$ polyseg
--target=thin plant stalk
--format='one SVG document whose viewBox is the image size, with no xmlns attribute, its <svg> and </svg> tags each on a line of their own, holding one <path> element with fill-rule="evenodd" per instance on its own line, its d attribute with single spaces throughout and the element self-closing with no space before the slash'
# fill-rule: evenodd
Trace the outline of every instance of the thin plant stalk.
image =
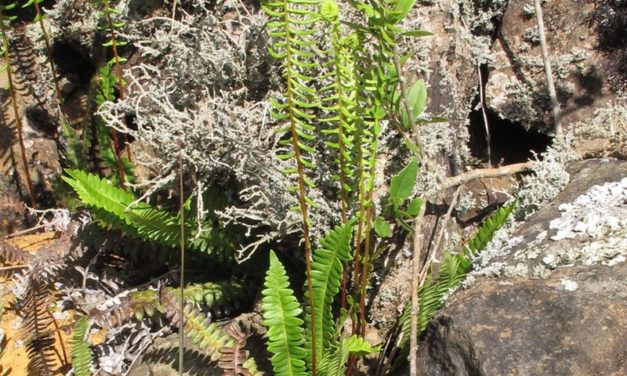
<svg viewBox="0 0 627 376">
<path fill-rule="evenodd" d="M 52 51 L 50 43 L 50 39 L 46 30 L 45 25 L 43 21 L 43 16 L 39 4 L 37 0 L 35 0 L 33 3 L 36 14 L 42 33 L 46 49 L 46 52 L 48 56 L 48 60 L 53 77 L 53 81 L 55 86 L 55 92 L 59 109 L 62 101 L 61 92 L 59 84 L 58 77 L 56 69 L 54 62 L 52 58 Z"/>
<path fill-rule="evenodd" d="M 17 102 L 17 98 L 13 80 L 12 70 L 9 57 L 9 46 L 5 21 L 5 16 L 2 10 L 0 13 L 0 26 L 2 31 L 4 56 L 11 100 L 16 125 L 21 157 L 23 165 L 25 180 L 26 180 L 28 192 L 32 207 L 36 208 L 36 200 L 32 180 L 30 174 L 23 136 L 23 128 Z"/>
<path fill-rule="evenodd" d="M 543 13 L 540 0 L 534 0 L 535 10 L 539 36 L 543 59 L 549 94 L 552 106 L 552 112 L 555 132 L 557 136 L 561 133 L 560 112 L 560 108 L 556 93 L 553 77 L 551 64 L 546 39 L 543 17 Z"/>
<path fill-rule="evenodd" d="M 181 146 L 179 152 L 179 204 L 180 226 L 180 307 L 179 338 L 179 371 L 178 369 L 179 376 L 183 375 L 184 365 L 184 328 L 185 320 L 183 312 L 185 307 L 184 290 L 184 286 L 185 246 L 185 237 L 184 214 L 184 204 L 183 181 L 183 161 L 182 156 L 183 150 L 183 146 Z"/>
<path fill-rule="evenodd" d="M 114 62 L 114 75 L 116 76 L 118 83 L 118 95 L 120 100 L 125 100 L 125 93 L 121 71 L 121 61 L 118 49 L 118 44 L 115 35 L 115 29 L 113 20 L 109 11 L 105 12 L 108 27 L 111 32 L 111 45 Z M 132 154 L 129 142 L 125 142 L 126 146 L 127 157 L 130 163 L 132 160 Z M 114 152 L 116 155 L 116 159 L 120 159 L 120 153 L 117 141 L 114 140 Z M 105 9 L 109 9 L 109 0 L 103 0 L 103 5 Z M 117 132 L 112 129 L 112 138 L 117 139 Z M 124 177 L 121 177 L 121 181 L 123 181 Z M 123 182 L 122 186 L 124 186 Z"/>
<path fill-rule="evenodd" d="M 419 214 L 414 218 L 413 251 L 413 257 L 411 303 L 411 324 L 410 347 L 410 376 L 417 376 L 418 340 L 419 295 L 418 297 L 419 283 L 418 276 L 421 269 L 422 237 L 421 233 L 422 221 L 425 213 L 426 203 L 422 203 Z M 397 47 L 395 47 L 393 53 L 393 58 L 398 77 L 398 82 L 401 93 L 401 100 L 409 116 L 408 117 L 419 151 L 421 163 L 426 160 L 423 149 L 420 134 L 413 115 L 413 110 L 409 103 L 408 97 L 408 93 L 404 78 Z"/>
<path fill-rule="evenodd" d="M 487 147 L 487 153 L 488 167 L 490 168 L 492 167 L 491 160 L 491 138 L 486 108 L 485 101 L 484 92 L 484 88 L 481 69 L 479 65 L 477 65 L 477 69 L 479 82 L 480 104 L 484 123 L 484 127 L 486 134 L 485 139 Z"/>
</svg>

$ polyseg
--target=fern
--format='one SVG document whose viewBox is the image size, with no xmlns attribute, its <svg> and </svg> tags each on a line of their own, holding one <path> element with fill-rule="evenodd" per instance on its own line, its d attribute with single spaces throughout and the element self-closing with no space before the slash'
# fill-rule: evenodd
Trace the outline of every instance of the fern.
<svg viewBox="0 0 627 376">
<path fill-rule="evenodd" d="M 335 330 L 332 309 L 333 302 L 339 290 L 343 272 L 343 264 L 352 259 L 351 250 L 351 243 L 353 232 L 353 224 L 349 223 L 337 227 L 329 232 L 322 240 L 319 248 L 315 249 L 312 265 L 312 278 L 315 306 L 315 319 L 316 351 L 319 356 L 318 361 L 322 359 L 329 345 Z M 305 321 L 308 329 L 305 336 L 309 339 L 308 343 L 314 343 L 310 339 L 311 319 L 308 315 Z M 306 309 L 309 314 L 311 307 L 307 306 Z M 311 354 L 307 361 L 311 363 Z"/>
<path fill-rule="evenodd" d="M 346 223 L 349 209 L 349 193 L 354 190 L 353 183 L 354 175 L 353 156 L 350 152 L 354 147 L 354 138 L 357 102 L 357 70 L 355 63 L 353 51 L 357 48 L 357 37 L 355 33 L 344 37 L 339 17 L 339 8 L 336 0 L 324 0 L 320 7 L 321 17 L 330 25 L 331 33 L 331 50 L 326 52 L 330 57 L 329 66 L 330 72 L 328 76 L 332 83 L 321 89 L 321 93 L 330 93 L 321 98 L 322 109 L 328 112 L 329 116 L 319 121 L 330 123 L 331 128 L 321 131 L 326 134 L 335 136 L 335 141 L 329 141 L 325 143 L 329 148 L 337 150 L 338 175 L 333 178 L 339 181 L 342 212 L 342 220 Z"/>
<path fill-rule="evenodd" d="M 85 338 L 89 327 L 89 316 L 82 316 L 77 322 L 74 327 L 74 332 L 71 343 L 72 347 L 71 353 L 72 357 L 72 364 L 75 376 L 91 376 L 91 371 L 92 353 L 88 343 Z"/>
<path fill-rule="evenodd" d="M 98 142 L 101 157 L 106 167 L 112 171 L 117 171 L 117 177 L 123 188 L 127 182 L 132 182 L 134 178 L 131 164 L 127 158 L 121 155 L 118 135 L 117 130 L 107 127 L 105 119 L 98 115 L 94 115 L 94 129 L 96 133 L 94 136 Z M 92 88 L 92 98 L 96 110 L 107 101 L 115 101 L 115 86 L 119 81 L 118 77 L 114 74 L 114 63 L 110 62 L 101 67 L 98 73 L 97 79 Z"/>
<path fill-rule="evenodd" d="M 183 320 L 185 333 L 193 343 L 201 347 L 213 362 L 218 362 L 223 356 L 219 349 L 232 348 L 236 348 L 236 339 L 231 336 L 228 332 L 219 327 L 216 323 L 211 321 L 208 316 L 187 305 L 181 314 L 179 307 L 179 300 L 176 294 L 164 290 L 161 292 L 160 297 L 165 314 L 169 318 L 172 325 L 178 326 L 181 320 Z M 242 366 L 249 371 L 251 375 L 259 375 L 256 364 L 252 358 L 242 362 Z"/>
<path fill-rule="evenodd" d="M 441 307 L 444 298 L 449 291 L 458 287 L 472 269 L 472 259 L 487 246 L 496 231 L 504 225 L 515 206 L 515 202 L 501 208 L 483 222 L 478 230 L 461 252 L 455 254 L 448 252 L 443 253 L 438 281 L 433 281 L 431 271 L 428 274 L 424 284 L 419 292 L 420 306 L 420 312 L 419 321 L 420 333 L 424 332 L 429 322 Z M 403 347 L 409 338 L 411 329 L 410 325 L 411 309 L 410 304 L 406 305 L 399 321 L 403 334 Z"/>
<path fill-rule="evenodd" d="M 234 321 L 227 327 L 226 332 L 230 335 L 234 342 L 234 347 L 224 347 L 219 350 L 221 356 L 218 365 L 223 371 L 223 376 L 238 376 L 242 375 L 249 376 L 262 375 L 263 373 L 258 370 L 253 358 L 250 358 L 248 352 L 244 350 L 249 333 L 242 330 L 241 326 L 238 321 Z"/>
<path fill-rule="evenodd" d="M 268 328 L 268 349 L 273 355 L 271 359 L 275 375 L 306 376 L 305 365 L 306 351 L 303 346 L 306 342 L 303 333 L 303 321 L 300 317 L 302 310 L 294 295 L 293 291 L 289 286 L 289 281 L 284 268 L 272 250 L 270 256 L 270 265 L 266 275 L 265 288 L 262 292 L 263 297 L 261 307 L 264 319 L 262 324 Z"/>
<path fill-rule="evenodd" d="M 76 192 L 83 203 L 89 207 L 95 214 L 97 223 L 103 227 L 119 229 L 128 234 L 164 244 L 175 248 L 180 240 L 180 230 L 177 217 L 142 202 L 135 203 L 136 199 L 133 194 L 122 189 L 116 188 L 103 179 L 95 175 L 78 170 L 66 169 L 66 174 L 63 178 Z M 192 223 L 186 223 L 185 233 L 190 234 L 186 241 L 189 247 L 209 253 L 213 251 L 211 239 L 204 234 L 195 238 L 198 231 L 197 226 Z"/>
<path fill-rule="evenodd" d="M 15 19 L 15 16 L 8 16 L 6 12 L 16 7 L 16 1 L 3 3 L 0 3 L 0 29 L 2 33 L 2 44 L 0 51 L 4 59 L 4 66 L 1 67 L 0 72 L 5 71 L 7 78 L 14 118 L 17 129 L 17 134 L 19 143 L 21 160 L 23 165 L 24 175 L 27 185 L 28 192 L 32 207 L 36 207 L 36 199 L 26 154 L 26 150 L 23 138 L 23 129 L 20 111 L 19 111 L 16 91 L 13 80 L 13 72 L 9 56 L 9 39 L 8 35 L 9 29 L 7 23 Z"/>
<path fill-rule="evenodd" d="M 62 102 L 62 98 L 57 71 L 54 62 L 52 58 L 52 50 L 49 36 L 46 29 L 43 21 L 44 15 L 40 6 L 40 4 L 45 0 L 27 0 L 26 3 L 22 5 L 22 8 L 32 7 L 35 12 L 35 17 L 33 21 L 39 23 L 46 49 L 47 60 L 50 67 L 51 72 L 53 79 L 57 101 L 58 107 Z"/>
<path fill-rule="evenodd" d="M 354 355 L 361 356 L 373 353 L 379 352 L 381 348 L 373 346 L 368 343 L 361 337 L 355 335 L 350 337 L 340 339 L 339 343 L 336 347 L 325 353 L 320 365 L 319 372 L 320 376 L 345 376 L 346 365 L 349 355 Z"/>
<path fill-rule="evenodd" d="M 29 360 L 28 367 L 29 375 L 54 375 L 56 371 L 56 364 L 55 341 L 53 334 L 49 329 L 53 319 L 48 309 L 50 301 L 49 286 L 38 278 L 38 273 L 34 273 L 30 276 L 25 298 L 20 303 L 20 313 L 24 320 L 22 327 L 22 332 L 21 336 L 25 342 Z"/>
</svg>

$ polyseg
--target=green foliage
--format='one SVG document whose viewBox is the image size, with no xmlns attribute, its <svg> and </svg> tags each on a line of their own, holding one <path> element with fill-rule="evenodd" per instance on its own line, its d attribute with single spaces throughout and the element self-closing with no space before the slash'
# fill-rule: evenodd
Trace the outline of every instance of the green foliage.
<svg viewBox="0 0 627 376">
<path fill-rule="evenodd" d="M 443 252 L 438 280 L 434 281 L 430 270 L 424 284 L 419 291 L 420 307 L 419 323 L 420 333 L 425 330 L 430 320 L 437 312 L 443 304 L 443 300 L 450 290 L 457 288 L 472 268 L 472 259 L 487 246 L 496 231 L 504 225 L 515 206 L 515 202 L 501 208 L 483 222 L 473 237 L 469 240 L 464 248 L 459 253 Z M 410 337 L 411 306 L 407 304 L 400 319 L 400 325 L 404 334 L 404 345 Z"/>
<path fill-rule="evenodd" d="M 107 41 L 103 43 L 103 47 L 112 48 L 113 56 L 109 62 L 109 64 L 113 64 L 118 65 L 127 61 L 127 59 L 119 55 L 117 49 L 119 47 L 127 46 L 127 42 L 116 38 L 116 30 L 125 27 L 125 23 L 115 19 L 120 12 L 111 5 L 116 1 L 102 0 L 93 0 L 94 6 L 96 6 L 99 11 L 98 16 L 100 20 L 98 27 L 99 29 L 104 30 L 109 34 Z M 121 84 L 121 78 L 117 82 Z"/>
<path fill-rule="evenodd" d="M 304 226 L 307 226 L 306 205 L 316 206 L 305 191 L 315 185 L 306 174 L 306 170 L 312 170 L 315 166 L 311 158 L 306 156 L 316 150 L 309 144 L 316 139 L 312 110 L 319 106 L 315 91 L 309 84 L 313 78 L 306 71 L 316 66 L 312 49 L 314 42 L 312 36 L 315 30 L 315 24 L 318 18 L 315 8 L 318 0 L 293 0 L 291 1 L 262 1 L 262 9 L 270 18 L 267 27 L 273 40 L 268 50 L 270 55 L 283 62 L 284 70 L 285 89 L 282 99 L 271 99 L 273 117 L 282 124 L 278 132 L 286 135 L 280 143 L 288 148 L 285 153 L 279 155 L 279 159 L 295 161 L 295 166 L 286 169 L 284 173 L 297 176 L 298 185 L 291 188 L 298 193 Z"/>
<path fill-rule="evenodd" d="M 352 259 L 351 244 L 354 221 L 331 229 L 314 253 L 312 264 L 312 279 L 315 305 L 314 309 L 317 361 L 321 374 L 336 374 L 343 373 L 349 352 L 358 355 L 378 351 L 379 349 L 366 344 L 362 337 L 342 337 L 341 328 L 344 320 L 333 321 L 332 304 L 339 291 L 342 278 L 344 264 Z M 270 265 L 266 277 L 262 303 L 263 325 L 269 328 L 269 336 L 268 350 L 274 354 L 272 361 L 276 374 L 305 374 L 305 359 L 307 362 L 307 369 L 312 370 L 312 360 L 311 319 L 307 314 L 303 329 L 302 310 L 289 285 L 289 281 L 284 269 L 275 254 L 270 252 Z M 311 307 L 306 306 L 306 312 L 310 312 Z"/>
<path fill-rule="evenodd" d="M 35 22 L 39 22 L 44 16 L 42 12 L 40 11 L 41 7 L 39 5 L 45 0 L 27 0 L 27 2 L 22 5 L 22 8 L 27 8 L 32 7 L 30 8 L 35 8 L 36 12 L 36 13 L 35 17 L 33 21 Z"/>
<path fill-rule="evenodd" d="M 312 279 L 315 307 L 315 327 L 317 360 L 320 361 L 329 346 L 334 333 L 334 323 L 332 309 L 333 302 L 340 289 L 344 263 L 352 259 L 351 250 L 351 243 L 353 232 L 352 222 L 333 228 L 322 240 L 319 247 L 315 250 L 312 263 Z M 310 345 L 311 319 L 308 315 L 305 321 L 307 329 L 306 336 Z M 312 307 L 306 307 L 307 313 Z M 310 356 L 307 361 L 311 363 Z"/>
<path fill-rule="evenodd" d="M 121 230 L 130 235 L 153 241 L 174 247 L 180 244 L 180 230 L 178 217 L 157 209 L 143 202 L 137 202 L 136 197 L 130 192 L 115 187 L 107 181 L 95 175 L 78 170 L 66 169 L 66 174 L 63 178 L 77 193 L 81 201 L 91 209 L 99 225 L 103 227 Z M 198 233 L 198 226 L 192 222 L 186 222 L 185 227 L 185 233 L 189 235 L 186 241 L 188 247 L 209 253 L 213 252 L 215 243 L 212 238 L 204 233 Z"/>
<path fill-rule="evenodd" d="M 418 160 L 414 157 L 409 164 L 396 175 L 391 178 L 389 193 L 389 202 L 395 207 L 399 207 L 403 202 L 409 198 L 414 188 L 416 181 L 418 170 Z"/>
<path fill-rule="evenodd" d="M 325 354 L 320 364 L 319 373 L 322 376 L 345 376 L 346 365 L 349 355 L 363 356 L 369 354 L 379 352 L 381 348 L 373 346 L 366 342 L 362 337 L 355 336 L 345 338 L 341 338 L 338 344 Z"/>
<path fill-rule="evenodd" d="M 114 129 L 107 127 L 105 119 L 98 115 L 94 115 L 93 120 L 96 134 L 92 135 L 96 139 L 99 146 L 100 155 L 105 165 L 106 169 L 116 172 L 117 176 L 113 173 L 118 183 L 122 181 L 129 182 L 134 181 L 133 171 L 133 167 L 126 157 L 121 155 L 115 142 L 118 141 Z M 100 68 L 95 82 L 92 88 L 92 99 L 96 110 L 107 101 L 116 101 L 115 92 L 115 86 L 119 79 L 114 75 L 113 63 L 109 62 Z M 123 180 L 119 175 L 124 174 Z"/>
<path fill-rule="evenodd" d="M 79 376 L 90 376 L 91 374 L 92 353 L 89 344 L 85 338 L 89 325 L 89 316 L 82 316 L 76 323 L 74 327 L 74 333 L 71 342 L 72 348 L 71 352 L 72 360 L 72 364 L 74 375 Z"/>
<path fill-rule="evenodd" d="M 374 228 L 375 231 L 378 236 L 382 238 L 387 238 L 392 236 L 392 231 L 390 223 L 385 220 L 384 218 L 379 216 L 375 219 L 373 224 Z"/>
<path fill-rule="evenodd" d="M 306 351 L 304 347 L 305 339 L 303 332 L 303 321 L 300 317 L 302 310 L 289 285 L 289 281 L 285 269 L 272 250 L 270 256 L 270 265 L 266 275 L 265 288 L 262 292 L 263 298 L 261 307 L 264 320 L 262 324 L 268 328 L 268 351 L 273 354 L 271 360 L 275 375 L 306 376 L 305 363 Z"/>
</svg>

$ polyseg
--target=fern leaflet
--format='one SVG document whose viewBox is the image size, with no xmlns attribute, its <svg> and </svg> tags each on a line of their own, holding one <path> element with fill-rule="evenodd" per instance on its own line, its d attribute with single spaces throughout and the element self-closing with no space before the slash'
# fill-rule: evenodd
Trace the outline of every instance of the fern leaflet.
<svg viewBox="0 0 627 376">
<path fill-rule="evenodd" d="M 315 319 L 316 351 L 319 355 L 318 362 L 320 361 L 329 345 L 335 330 L 332 309 L 333 302 L 339 291 L 343 273 L 343 263 L 352 260 L 351 249 L 351 243 L 353 232 L 353 226 L 351 222 L 337 227 L 330 231 L 322 240 L 319 248 L 315 249 L 312 265 L 312 278 L 315 306 Z M 311 317 L 307 316 L 306 321 L 308 344 L 313 343 L 310 339 L 311 327 Z M 307 306 L 306 311 L 310 313 L 311 307 Z M 310 354 L 307 362 L 311 362 Z"/>
<path fill-rule="evenodd" d="M 74 332 L 71 342 L 72 348 L 71 352 L 74 375 L 79 376 L 91 376 L 91 371 L 92 353 L 88 343 L 85 338 L 89 325 L 89 316 L 83 316 L 75 323 Z"/>
<path fill-rule="evenodd" d="M 278 259 L 273 251 L 270 251 L 270 264 L 264 284 L 265 288 L 262 292 L 263 298 L 261 307 L 264 319 L 262 324 L 268 328 L 268 349 L 273 355 L 271 359 L 274 371 L 277 376 L 306 376 L 305 365 L 306 352 L 303 347 L 305 340 L 303 333 L 303 321 L 300 317 L 302 310 L 289 285 L 289 281 L 285 269 Z"/>
</svg>

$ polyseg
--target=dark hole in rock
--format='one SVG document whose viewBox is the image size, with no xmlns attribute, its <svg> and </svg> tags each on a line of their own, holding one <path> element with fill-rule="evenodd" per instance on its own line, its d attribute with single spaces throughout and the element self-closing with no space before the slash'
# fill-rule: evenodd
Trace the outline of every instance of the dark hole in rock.
<svg viewBox="0 0 627 376">
<path fill-rule="evenodd" d="M 494 111 L 486 110 L 487 114 L 488 126 L 490 134 L 491 160 L 492 165 L 517 163 L 527 161 L 535 153 L 540 154 L 546 151 L 552 140 L 549 136 L 534 129 L 527 130 L 521 124 L 500 118 Z M 469 128 L 470 137 L 469 146 L 472 156 L 482 161 L 487 162 L 487 148 L 486 135 L 483 115 L 480 108 L 471 112 L 469 116 L 470 123 Z M 477 108 L 478 98 L 473 104 L 473 108 Z"/>
<path fill-rule="evenodd" d="M 52 47 L 52 56 L 59 74 L 66 77 L 71 81 L 83 84 L 88 84 L 95 72 L 95 66 L 89 55 L 87 48 L 82 46 L 75 41 L 55 41 Z"/>
</svg>

